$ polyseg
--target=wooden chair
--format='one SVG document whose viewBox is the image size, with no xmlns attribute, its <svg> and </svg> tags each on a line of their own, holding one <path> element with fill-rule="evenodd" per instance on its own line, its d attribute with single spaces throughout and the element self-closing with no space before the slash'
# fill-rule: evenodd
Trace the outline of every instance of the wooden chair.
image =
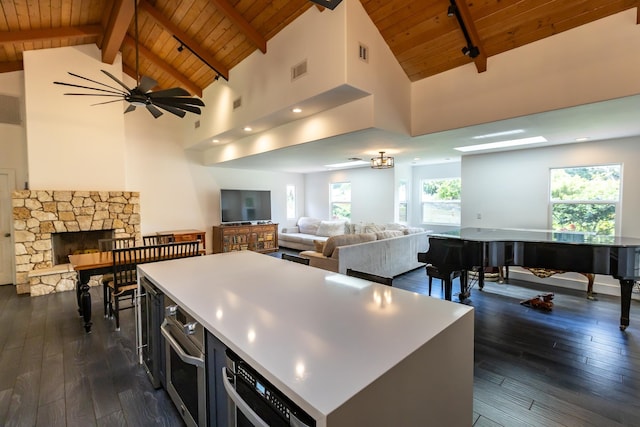
<svg viewBox="0 0 640 427">
<path fill-rule="evenodd" d="M 100 252 L 109 252 L 118 249 L 136 247 L 135 237 L 120 237 L 118 238 L 114 238 L 98 239 L 98 247 Z M 102 276 L 103 298 L 104 316 L 109 317 L 108 309 L 109 305 L 107 283 L 113 280 L 113 273 L 107 273 Z"/>
<path fill-rule="evenodd" d="M 346 273 L 348 277 L 349 276 L 355 277 L 374 282 L 389 286 L 392 286 L 393 277 L 385 277 L 355 270 L 351 269 L 347 269 Z"/>
<path fill-rule="evenodd" d="M 309 265 L 310 261 L 310 259 L 290 254 L 284 253 L 282 253 L 281 258 L 281 259 L 298 263 L 300 264 Z"/>
<path fill-rule="evenodd" d="M 155 234 L 151 235 L 147 235 L 142 237 L 144 246 L 150 246 L 175 242 L 175 236 L 172 234 Z"/>
<path fill-rule="evenodd" d="M 135 307 L 135 295 L 137 287 L 137 265 L 140 261 L 141 252 L 140 248 L 133 247 L 131 248 L 114 249 L 112 252 L 113 257 L 112 278 L 106 285 L 108 296 L 108 311 L 109 317 L 115 317 L 116 331 L 120 331 L 119 316 L 119 311 Z M 120 301 L 130 297 L 130 304 L 124 307 L 120 306 Z"/>
</svg>

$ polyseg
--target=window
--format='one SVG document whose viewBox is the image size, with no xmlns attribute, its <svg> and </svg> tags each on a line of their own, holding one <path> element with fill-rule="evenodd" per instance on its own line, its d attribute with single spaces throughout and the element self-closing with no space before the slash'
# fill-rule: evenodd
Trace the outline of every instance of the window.
<svg viewBox="0 0 640 427">
<path fill-rule="evenodd" d="M 406 223 L 408 219 L 407 210 L 407 183 L 404 179 L 399 182 L 398 193 L 398 221 L 401 222 Z"/>
<path fill-rule="evenodd" d="M 296 212 L 296 206 L 295 185 L 286 185 L 286 215 L 287 219 L 297 219 Z"/>
<path fill-rule="evenodd" d="M 461 189 L 461 178 L 447 178 L 443 179 L 439 179 L 421 180 L 422 223 L 430 223 L 460 225 L 461 221 L 460 195 Z"/>
<path fill-rule="evenodd" d="M 552 229 L 557 230 L 564 230 L 584 232 L 589 232 L 606 235 L 616 235 L 616 214 L 619 208 L 621 169 L 621 165 L 603 165 L 566 168 L 554 168 L 550 170 L 550 205 Z"/>
<path fill-rule="evenodd" d="M 337 183 L 331 183 L 330 188 L 330 217 L 333 219 L 345 219 L 350 220 L 351 214 L 351 186 L 350 182 L 341 182 Z"/>
</svg>

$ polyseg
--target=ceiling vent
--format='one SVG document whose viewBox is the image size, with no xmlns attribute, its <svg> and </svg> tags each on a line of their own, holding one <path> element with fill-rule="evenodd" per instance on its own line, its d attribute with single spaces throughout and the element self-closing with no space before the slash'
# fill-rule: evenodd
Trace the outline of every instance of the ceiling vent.
<svg viewBox="0 0 640 427">
<path fill-rule="evenodd" d="M 0 95 L 0 123 L 12 124 L 19 125 L 21 124 L 20 109 L 20 102 L 18 97 L 6 95 Z"/>
<path fill-rule="evenodd" d="M 359 45 L 359 58 L 363 61 L 367 63 L 369 62 L 369 48 L 365 45 L 361 43 Z"/>
<path fill-rule="evenodd" d="M 241 107 L 242 103 L 242 99 L 243 98 L 239 97 L 233 101 L 233 110 L 235 110 L 240 107 Z"/>
<path fill-rule="evenodd" d="M 194 124 L 195 129 L 198 129 L 200 126 L 200 120 L 196 120 Z"/>
<path fill-rule="evenodd" d="M 291 80 L 293 81 L 307 74 L 308 69 L 307 66 L 307 61 L 305 58 L 305 60 L 291 68 Z"/>
</svg>

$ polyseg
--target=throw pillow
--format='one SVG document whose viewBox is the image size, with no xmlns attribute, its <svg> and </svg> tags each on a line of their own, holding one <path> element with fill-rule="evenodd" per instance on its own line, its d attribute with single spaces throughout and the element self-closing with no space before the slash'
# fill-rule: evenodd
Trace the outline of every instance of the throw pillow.
<svg viewBox="0 0 640 427">
<path fill-rule="evenodd" d="M 316 252 L 322 253 L 324 249 L 325 243 L 324 241 L 313 240 L 314 248 Z"/>
<path fill-rule="evenodd" d="M 408 227 L 403 230 L 404 234 L 409 235 L 407 234 L 412 234 L 421 233 L 425 231 L 425 229 L 417 227 Z"/>
<path fill-rule="evenodd" d="M 384 227 L 385 226 L 372 223 L 364 225 L 364 233 L 375 233 L 379 232 L 384 231 Z"/>
<path fill-rule="evenodd" d="M 318 228 L 320 224 L 321 220 L 319 219 L 308 217 L 300 217 L 298 221 L 298 225 L 300 233 L 307 234 L 311 234 L 316 235 Z"/>
<path fill-rule="evenodd" d="M 326 237 L 328 237 L 345 234 L 345 221 L 321 221 L 317 231 L 315 235 Z"/>
<path fill-rule="evenodd" d="M 387 230 L 403 230 L 407 228 L 407 226 L 402 224 L 396 223 L 389 223 L 385 225 L 384 229 Z"/>
<path fill-rule="evenodd" d="M 326 242 L 324 247 L 323 254 L 326 257 L 331 257 L 336 247 L 349 245 L 367 242 L 376 240 L 375 234 L 371 233 L 364 233 L 362 234 L 348 234 L 333 236 L 328 238 Z"/>
</svg>

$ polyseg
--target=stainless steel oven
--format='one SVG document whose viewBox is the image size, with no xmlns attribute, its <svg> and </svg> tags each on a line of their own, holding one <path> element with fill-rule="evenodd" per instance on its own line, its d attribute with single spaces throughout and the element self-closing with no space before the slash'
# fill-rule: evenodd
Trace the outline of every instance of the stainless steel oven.
<svg viewBox="0 0 640 427">
<path fill-rule="evenodd" d="M 207 379 L 205 357 L 205 332 L 203 326 L 165 295 L 165 318 L 161 328 L 161 333 L 165 337 L 166 359 L 166 390 L 179 411 L 187 426 L 192 427 L 198 426 L 203 427 L 207 426 L 207 390 L 206 383 Z"/>
<path fill-rule="evenodd" d="M 222 376 L 229 400 L 229 427 L 316 427 L 316 422 L 312 417 L 287 397 L 236 354 L 227 349 L 227 364 L 222 369 Z"/>
</svg>

